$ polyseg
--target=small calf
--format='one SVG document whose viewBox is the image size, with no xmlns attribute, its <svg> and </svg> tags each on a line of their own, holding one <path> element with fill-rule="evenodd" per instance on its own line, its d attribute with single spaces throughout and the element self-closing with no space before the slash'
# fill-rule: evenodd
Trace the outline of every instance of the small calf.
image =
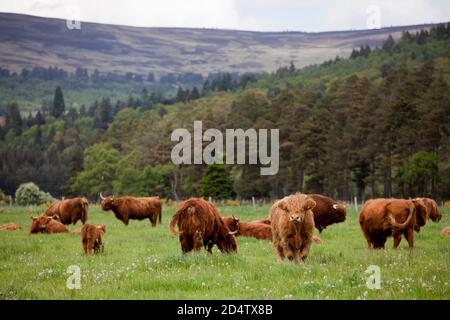
<svg viewBox="0 0 450 320">
<path fill-rule="evenodd" d="M 104 223 L 97 226 L 90 224 L 85 223 L 81 230 L 81 235 L 83 248 L 86 255 L 91 255 L 93 249 L 94 253 L 103 252 L 104 248 L 101 237 L 106 233 L 106 229 Z"/>
</svg>

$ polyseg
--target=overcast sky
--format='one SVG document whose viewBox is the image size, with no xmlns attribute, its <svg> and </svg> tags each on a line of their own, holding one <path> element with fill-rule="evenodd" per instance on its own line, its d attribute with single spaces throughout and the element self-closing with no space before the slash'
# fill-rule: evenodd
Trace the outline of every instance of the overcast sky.
<svg viewBox="0 0 450 320">
<path fill-rule="evenodd" d="M 450 0 L 321 0 L 315 1 L 293 0 L 96 0 L 0 0 L 0 12 L 10 12 L 57 18 L 73 18 L 84 21 L 136 26 L 219 28 L 262 31 L 323 31 L 356 29 L 450 21 Z"/>
</svg>

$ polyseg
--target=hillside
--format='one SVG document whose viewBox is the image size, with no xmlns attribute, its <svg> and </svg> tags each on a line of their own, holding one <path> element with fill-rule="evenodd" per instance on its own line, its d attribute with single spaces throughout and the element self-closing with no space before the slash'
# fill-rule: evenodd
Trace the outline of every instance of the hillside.
<svg viewBox="0 0 450 320">
<path fill-rule="evenodd" d="M 154 72 L 157 76 L 168 73 L 180 73 L 193 72 L 205 75 L 211 72 L 225 71 L 241 73 L 271 71 L 292 61 L 299 67 L 322 62 L 336 56 L 348 56 L 352 49 L 361 45 L 380 46 L 383 40 L 391 33 L 397 40 L 403 31 L 431 27 L 427 25 L 396 27 L 371 30 L 314 33 L 292 32 L 258 32 L 206 29 L 158 28 L 144 28 L 88 23 L 81 23 L 81 30 L 69 30 L 64 20 L 14 14 L 0 13 L 0 66 L 18 72 L 23 68 L 54 66 L 72 71 L 77 67 L 82 67 L 92 71 L 96 68 L 102 72 L 135 73 L 145 76 L 150 72 Z"/>
</svg>

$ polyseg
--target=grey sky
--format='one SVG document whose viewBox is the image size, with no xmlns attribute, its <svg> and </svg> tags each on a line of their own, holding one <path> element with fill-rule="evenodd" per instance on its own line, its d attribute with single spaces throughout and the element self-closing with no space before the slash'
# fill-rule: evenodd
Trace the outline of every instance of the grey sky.
<svg viewBox="0 0 450 320">
<path fill-rule="evenodd" d="M 324 0 L 320 1 L 288 0 L 136 0 L 33 0 L 0 0 L 0 11 L 29 14 L 47 17 L 70 18 L 93 22 L 138 26 L 186 27 L 213 28 L 220 28 L 265 31 L 319 31 L 361 29 L 376 27 L 450 21 L 450 1 L 446 0 Z"/>
</svg>

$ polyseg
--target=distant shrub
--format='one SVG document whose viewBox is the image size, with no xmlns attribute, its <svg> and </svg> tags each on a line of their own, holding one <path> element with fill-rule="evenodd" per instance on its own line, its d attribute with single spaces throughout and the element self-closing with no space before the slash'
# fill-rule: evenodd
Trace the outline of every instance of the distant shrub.
<svg viewBox="0 0 450 320">
<path fill-rule="evenodd" d="M 22 205 L 39 205 L 46 202 L 54 200 L 54 198 L 48 193 L 41 191 L 37 185 L 31 182 L 29 182 L 20 185 L 16 191 L 15 196 L 17 204 Z"/>
<path fill-rule="evenodd" d="M 7 195 L 0 189 L 0 206 L 3 205 L 5 205 L 9 203 L 9 199 Z"/>
<path fill-rule="evenodd" d="M 240 202 L 235 200 L 227 200 L 226 202 L 226 206 L 230 206 L 235 207 L 240 206 Z"/>
</svg>

